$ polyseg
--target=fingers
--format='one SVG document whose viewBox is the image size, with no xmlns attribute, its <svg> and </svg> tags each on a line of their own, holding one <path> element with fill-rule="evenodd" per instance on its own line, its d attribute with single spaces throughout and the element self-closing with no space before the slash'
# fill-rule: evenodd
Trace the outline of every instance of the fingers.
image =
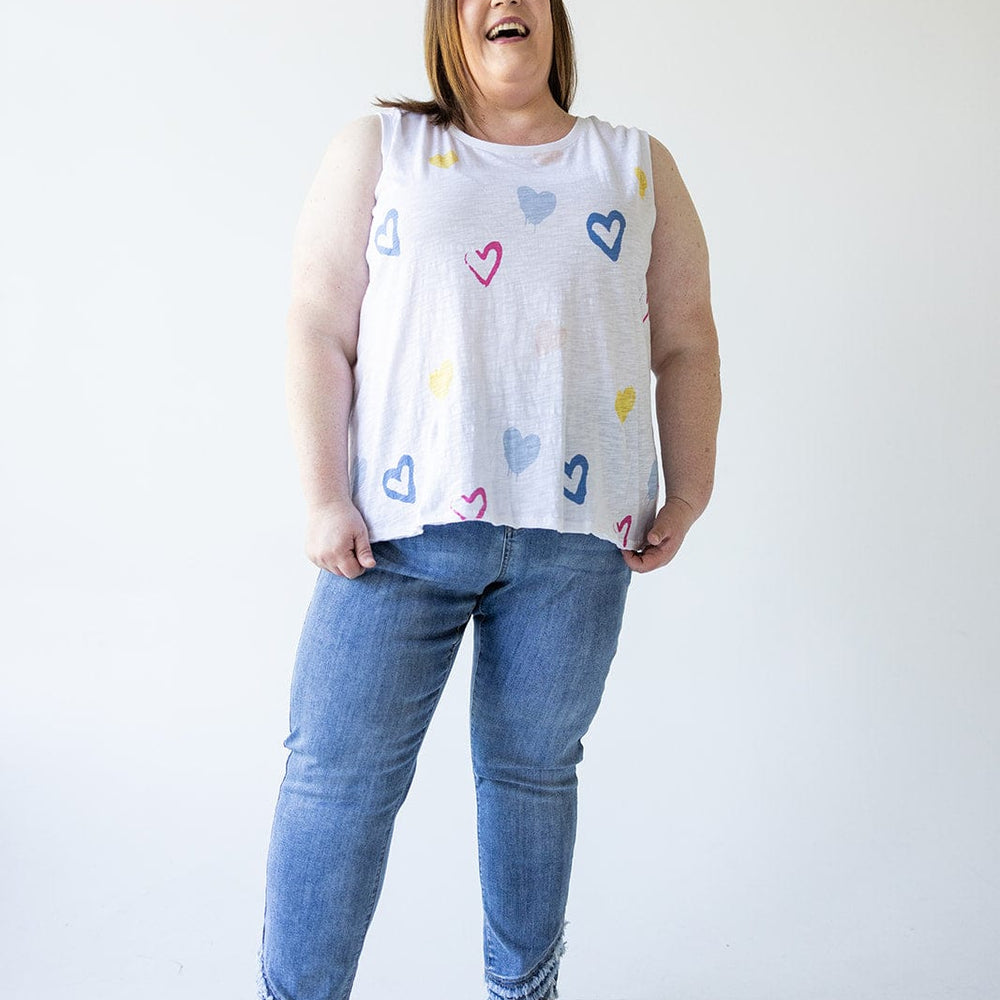
<svg viewBox="0 0 1000 1000">
<path fill-rule="evenodd" d="M 364 567 L 360 565 L 353 551 L 337 553 L 330 553 L 317 557 L 307 555 L 316 566 L 338 576 L 353 579 L 361 575 L 364 571 Z"/>
<path fill-rule="evenodd" d="M 335 501 L 328 503 L 315 505 L 309 508 L 306 536 L 305 554 L 314 565 L 333 574 L 350 579 L 356 578 L 376 565 L 366 524 L 362 516 L 352 503 L 345 501 Z"/>
<path fill-rule="evenodd" d="M 355 541 L 355 548 L 344 554 L 338 563 L 342 575 L 350 579 L 356 578 L 364 573 L 366 569 L 375 566 L 375 561 L 366 536 L 363 540 L 359 537 Z"/>
<path fill-rule="evenodd" d="M 371 568 L 376 565 L 367 534 L 367 532 L 363 532 L 355 537 L 354 553 L 356 557 L 356 561 L 365 568 Z"/>
<path fill-rule="evenodd" d="M 647 573 L 664 565 L 670 560 L 662 551 L 658 551 L 653 547 L 648 547 L 640 553 L 629 550 L 622 550 L 624 561 L 634 572 Z"/>
<path fill-rule="evenodd" d="M 648 533 L 645 547 L 639 552 L 621 550 L 627 565 L 636 572 L 649 572 L 665 565 L 671 561 L 679 549 L 694 519 L 693 507 L 681 497 L 670 496 L 658 513 Z"/>
<path fill-rule="evenodd" d="M 683 534 L 676 533 L 655 545 L 648 545 L 639 552 L 628 550 L 621 550 L 626 563 L 634 572 L 645 573 L 660 568 L 670 562 L 678 551 L 683 540 Z"/>
<path fill-rule="evenodd" d="M 313 554 L 307 549 L 307 557 L 318 567 L 345 578 L 354 579 L 363 574 L 366 569 L 375 567 L 376 563 L 366 531 L 362 531 L 353 536 L 348 543 L 351 547 L 343 546 Z"/>
</svg>

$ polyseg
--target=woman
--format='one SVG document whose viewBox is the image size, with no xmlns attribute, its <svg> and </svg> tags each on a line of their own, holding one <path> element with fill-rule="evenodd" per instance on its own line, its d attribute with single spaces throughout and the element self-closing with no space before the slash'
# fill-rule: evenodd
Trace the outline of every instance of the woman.
<svg viewBox="0 0 1000 1000">
<path fill-rule="evenodd" d="M 380 891 L 395 817 L 411 785 L 416 757 L 469 619 L 475 622 L 469 726 L 477 801 L 486 986 L 491 1000 L 542 1000 L 555 997 L 576 828 L 577 766 L 615 654 L 630 577 L 667 565 L 710 498 L 720 404 L 719 365 L 703 230 L 669 152 L 644 132 L 569 114 L 575 80 L 572 40 L 563 0 L 428 0 L 425 43 L 433 101 L 379 101 L 380 113 L 360 119 L 333 139 L 308 196 L 296 235 L 289 323 L 288 398 L 308 509 L 307 555 L 321 569 L 298 647 L 292 684 L 288 763 L 277 802 L 269 854 L 257 993 L 268 1000 L 347 1000 Z M 666 501 L 657 513 L 658 475 L 651 421 L 649 370 L 654 371 Z"/>
</svg>

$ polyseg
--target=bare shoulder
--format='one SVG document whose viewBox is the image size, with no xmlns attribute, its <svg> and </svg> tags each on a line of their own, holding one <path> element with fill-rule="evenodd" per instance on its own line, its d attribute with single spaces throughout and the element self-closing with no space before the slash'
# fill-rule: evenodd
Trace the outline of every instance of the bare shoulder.
<svg viewBox="0 0 1000 1000">
<path fill-rule="evenodd" d="M 676 170 L 676 164 L 672 155 L 665 145 L 658 139 L 654 136 L 650 134 L 649 138 L 651 155 L 654 168 L 654 171 L 659 170 Z"/>
<path fill-rule="evenodd" d="M 658 215 L 663 212 L 668 216 L 668 220 L 689 224 L 697 220 L 697 214 L 675 159 L 669 149 L 659 140 L 650 135 L 650 149 L 653 171 L 653 183 L 654 197 Z"/>
<path fill-rule="evenodd" d="M 650 135 L 650 148 L 656 216 L 652 237 L 651 258 L 646 281 L 650 299 L 653 367 L 656 371 L 670 352 L 686 347 L 700 347 L 714 337 L 714 327 L 711 321 L 709 259 L 707 243 L 701 222 L 673 155 L 660 141 Z"/>
<path fill-rule="evenodd" d="M 381 117 L 373 113 L 361 116 L 347 123 L 331 138 L 327 151 L 345 155 L 353 155 L 362 161 L 380 157 L 381 137 Z"/>
<path fill-rule="evenodd" d="M 368 114 L 355 119 L 344 126 L 333 136 L 327 145 L 319 171 L 319 177 L 340 187 L 352 182 L 359 183 L 370 181 L 373 189 L 381 168 L 381 118 L 376 114 Z"/>
<path fill-rule="evenodd" d="M 329 142 L 307 193 L 297 229 L 296 250 L 312 255 L 322 249 L 329 252 L 333 241 L 340 235 L 356 242 L 367 238 L 366 228 L 375 197 L 375 189 L 381 169 L 381 123 L 378 115 L 365 115 L 350 122 L 336 133 Z"/>
<path fill-rule="evenodd" d="M 292 253 L 292 306 L 311 315 L 336 308 L 355 317 L 367 282 L 366 248 L 375 200 L 375 191 L 381 170 L 381 123 L 379 115 L 371 114 L 353 120 L 339 130 L 329 142 L 305 198 L 295 231 Z M 350 345 L 345 333 L 345 348 Z"/>
<path fill-rule="evenodd" d="M 652 164 L 654 201 L 656 210 L 656 219 L 654 231 L 654 254 L 657 242 L 661 251 L 669 249 L 670 253 L 691 257 L 707 256 L 707 247 L 700 219 L 673 155 L 658 139 L 650 135 L 650 149 Z"/>
</svg>

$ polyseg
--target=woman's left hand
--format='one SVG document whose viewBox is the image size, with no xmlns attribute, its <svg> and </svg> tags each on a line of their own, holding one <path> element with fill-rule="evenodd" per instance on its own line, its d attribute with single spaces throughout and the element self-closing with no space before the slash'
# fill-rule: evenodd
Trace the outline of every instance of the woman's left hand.
<svg viewBox="0 0 1000 1000">
<path fill-rule="evenodd" d="M 629 550 L 621 550 L 626 563 L 635 572 L 645 573 L 666 565 L 676 554 L 688 530 L 695 520 L 697 516 L 691 505 L 681 497 L 668 497 L 668 499 L 658 513 L 647 537 L 647 544 L 641 552 Z"/>
</svg>

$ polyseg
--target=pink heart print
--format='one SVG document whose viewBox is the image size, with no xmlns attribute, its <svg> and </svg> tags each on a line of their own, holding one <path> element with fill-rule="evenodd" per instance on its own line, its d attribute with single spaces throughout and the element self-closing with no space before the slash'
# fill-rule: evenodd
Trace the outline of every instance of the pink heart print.
<svg viewBox="0 0 1000 1000">
<path fill-rule="evenodd" d="M 627 549 L 629 531 L 632 524 L 632 519 L 631 515 L 628 515 L 615 525 L 617 533 L 622 537 L 622 547 Z M 624 528 L 624 534 L 622 534 Z"/>
<path fill-rule="evenodd" d="M 463 520 L 482 518 L 487 508 L 486 494 L 484 488 L 479 487 L 469 495 L 461 495 L 452 502 L 452 509 L 456 515 Z M 474 514 L 471 506 L 478 497 L 481 502 L 478 510 Z"/>
<path fill-rule="evenodd" d="M 477 279 L 484 287 L 489 286 L 500 265 L 503 253 L 502 245 L 497 241 L 492 241 L 485 246 L 483 250 L 474 251 L 479 260 L 484 262 L 494 253 L 495 259 L 485 278 L 469 260 L 470 253 L 465 254 L 465 262 Z"/>
</svg>

